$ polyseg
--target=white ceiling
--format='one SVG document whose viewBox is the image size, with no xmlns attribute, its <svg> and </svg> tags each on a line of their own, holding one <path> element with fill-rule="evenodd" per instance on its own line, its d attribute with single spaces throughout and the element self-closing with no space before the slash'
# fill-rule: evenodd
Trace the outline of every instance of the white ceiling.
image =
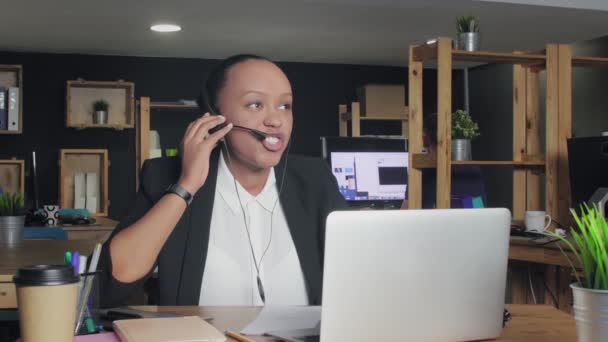
<svg viewBox="0 0 608 342">
<path fill-rule="evenodd" d="M 172 57 L 222 58 L 231 54 L 245 52 L 261 54 L 280 61 L 296 61 L 386 65 L 406 65 L 408 45 L 439 36 L 455 36 L 455 16 L 471 13 L 477 15 L 481 22 L 483 48 L 494 50 L 533 50 L 542 48 L 546 42 L 559 42 L 570 43 L 599 37 L 608 33 L 608 0 L 482 0 L 230 0 L 216 1 L 194 0 L 106 0 L 102 1 L 80 0 L 0 0 L 3 4 L 0 14 L 0 50 Z M 148 30 L 149 25 L 165 21 L 179 24 L 184 28 L 181 32 L 170 34 L 158 34 Z M 521 5 L 523 1 L 534 5 Z"/>
</svg>

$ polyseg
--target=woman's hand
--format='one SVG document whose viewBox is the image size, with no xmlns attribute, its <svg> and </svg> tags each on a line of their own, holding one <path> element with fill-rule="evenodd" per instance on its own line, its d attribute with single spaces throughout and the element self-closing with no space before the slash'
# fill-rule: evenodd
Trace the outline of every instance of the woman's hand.
<svg viewBox="0 0 608 342">
<path fill-rule="evenodd" d="M 217 144 L 219 140 L 225 136 L 232 128 L 232 123 L 211 135 L 207 134 L 209 130 L 225 121 L 225 117 L 217 115 L 211 116 L 207 112 L 205 115 L 189 124 L 182 140 L 181 145 L 182 170 L 178 184 L 193 195 L 202 187 L 206 180 L 209 170 L 209 160 L 211 152 Z"/>
</svg>

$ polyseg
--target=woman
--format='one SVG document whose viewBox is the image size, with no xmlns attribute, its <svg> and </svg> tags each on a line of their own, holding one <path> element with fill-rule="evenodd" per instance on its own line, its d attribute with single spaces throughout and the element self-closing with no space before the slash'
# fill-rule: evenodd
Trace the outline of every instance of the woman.
<svg viewBox="0 0 608 342">
<path fill-rule="evenodd" d="M 120 223 L 104 246 L 101 258 L 101 299 L 103 307 L 121 305 L 140 288 L 158 265 L 159 290 L 156 294 L 159 305 L 320 305 L 325 223 L 326 216 L 333 210 L 347 207 L 327 166 L 319 159 L 286 155 L 293 124 L 292 107 L 293 98 L 290 82 L 278 66 L 266 58 L 250 55 L 237 55 L 224 60 L 209 74 L 203 94 L 213 115 L 207 113 L 187 126 L 181 145 L 181 158 L 176 157 L 148 160 L 142 169 L 141 183 L 132 212 Z M 215 132 L 209 130 L 223 123 L 229 124 Z M 253 134 L 248 128 L 263 132 L 263 137 Z"/>
</svg>

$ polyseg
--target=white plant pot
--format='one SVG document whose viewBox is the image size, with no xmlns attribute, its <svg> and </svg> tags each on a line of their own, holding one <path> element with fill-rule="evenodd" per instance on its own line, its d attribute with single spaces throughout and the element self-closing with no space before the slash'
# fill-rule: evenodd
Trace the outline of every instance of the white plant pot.
<svg viewBox="0 0 608 342">
<path fill-rule="evenodd" d="M 478 51 L 480 48 L 480 32 L 465 32 L 458 34 L 457 45 L 458 50 L 472 51 Z"/>
<path fill-rule="evenodd" d="M 580 287 L 578 283 L 570 285 L 573 291 L 573 313 L 576 321 L 577 341 L 582 342 L 608 341 L 608 290 L 594 290 Z"/>
<path fill-rule="evenodd" d="M 108 120 L 108 112 L 106 111 L 95 111 L 93 115 L 93 123 L 96 124 L 103 125 L 107 124 Z"/>
<path fill-rule="evenodd" d="M 463 161 L 472 160 L 471 144 L 471 140 L 467 139 L 452 139 L 452 161 Z"/>
<path fill-rule="evenodd" d="M 23 240 L 23 229 L 25 220 L 25 216 L 0 216 L 0 245 L 11 247 L 19 246 Z"/>
</svg>

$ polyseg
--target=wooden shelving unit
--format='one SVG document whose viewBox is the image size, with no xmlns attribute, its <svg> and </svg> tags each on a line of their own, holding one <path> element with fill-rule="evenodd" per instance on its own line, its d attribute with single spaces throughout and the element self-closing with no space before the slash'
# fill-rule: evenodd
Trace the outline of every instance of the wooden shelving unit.
<svg viewBox="0 0 608 342">
<path fill-rule="evenodd" d="M 466 165 L 489 166 L 512 166 L 522 168 L 531 168 L 536 167 L 540 168 L 546 165 L 542 156 L 523 156 L 521 160 L 517 160 L 503 161 L 499 160 L 485 161 L 481 160 L 461 161 L 451 161 L 451 165 Z M 424 153 L 412 153 L 412 167 L 417 169 L 432 168 L 436 168 L 437 166 L 436 155 L 431 155 Z"/>
<path fill-rule="evenodd" d="M 6 192 L 14 193 L 18 192 L 19 193 L 24 194 L 24 173 L 24 160 L 10 159 L 8 160 L 0 160 L 0 187 Z"/>
<path fill-rule="evenodd" d="M 348 136 L 348 121 L 351 121 L 351 137 L 361 137 L 361 121 L 394 121 L 401 122 L 402 133 L 402 137 L 407 137 L 409 131 L 408 126 L 408 108 L 404 107 L 403 113 L 402 117 L 376 115 L 370 116 L 361 116 L 360 106 L 360 102 L 351 102 L 351 111 L 348 112 L 347 105 L 343 104 L 339 105 L 338 111 L 339 127 L 339 132 L 340 136 Z"/>
<path fill-rule="evenodd" d="M 420 208 L 422 204 L 422 168 L 437 168 L 437 206 L 444 209 L 450 207 L 451 165 L 470 165 L 513 166 L 513 221 L 523 221 L 526 210 L 542 210 L 541 197 L 541 172 L 544 172 L 544 210 L 558 222 L 568 225 L 569 220 L 570 196 L 567 143 L 572 133 L 572 67 L 608 67 L 608 58 L 580 56 L 573 57 L 571 45 L 548 44 L 543 51 L 528 53 L 515 52 L 511 53 L 482 51 L 472 52 L 453 50 L 451 39 L 439 38 L 434 44 L 410 46 L 409 65 L 409 145 L 408 194 L 410 208 Z M 485 63 L 507 63 L 513 65 L 513 160 L 495 161 L 474 161 L 456 162 L 451 160 L 451 132 L 452 96 L 451 81 L 453 61 Z M 436 156 L 422 153 L 422 117 L 423 113 L 422 98 L 422 84 L 423 62 L 433 60 L 437 63 L 438 85 L 437 93 L 438 123 L 438 143 Z M 559 301 L 555 304 L 564 310 L 569 311 L 571 291 L 568 286 L 571 281 L 570 268 L 547 267 L 545 271 L 545 285 L 552 289 Z M 546 71 L 545 124 L 545 149 L 541 152 L 540 101 L 539 97 L 540 89 L 539 73 L 542 69 Z M 527 300 L 523 290 L 528 288 L 526 274 L 512 279 L 516 284 L 513 297 L 522 303 Z M 554 300 L 545 294 L 545 302 L 550 303 Z"/>
<path fill-rule="evenodd" d="M 125 129 L 129 129 L 134 127 L 134 83 L 120 80 L 115 82 L 99 81 L 72 80 L 67 82 L 66 97 L 66 126 L 78 129 L 93 128 L 107 128 L 120 130 Z M 108 118 L 107 124 L 93 124 L 93 115 L 92 103 L 101 99 L 105 100 L 109 103 Z"/>
<path fill-rule="evenodd" d="M 107 216 L 109 208 L 108 177 L 108 170 L 109 166 L 108 153 L 107 149 L 60 149 L 59 167 L 60 169 L 59 176 L 59 203 L 61 208 L 73 208 L 75 204 L 74 192 L 75 188 L 74 175 L 78 172 L 88 173 L 93 172 L 97 174 L 97 184 L 98 188 L 97 207 L 96 211 L 91 212 L 91 216 Z"/>
<path fill-rule="evenodd" d="M 608 67 L 608 58 L 602 57 L 573 57 L 572 60 L 572 66 L 593 67 Z"/>
<path fill-rule="evenodd" d="M 474 52 L 453 50 L 451 39 L 441 37 L 434 43 L 410 47 L 409 74 L 409 137 L 410 165 L 408 185 L 409 208 L 420 208 L 422 204 L 422 168 L 437 168 L 437 208 L 446 208 L 450 207 L 451 165 L 481 165 L 514 166 L 513 177 L 513 215 L 515 220 L 523 220 L 526 210 L 542 209 L 540 201 L 541 184 L 538 169 L 543 169 L 545 174 L 545 210 L 560 222 L 568 222 L 569 191 L 567 167 L 567 150 L 566 141 L 571 134 L 571 48 L 567 45 L 549 44 L 542 53 L 509 53 L 482 51 Z M 451 128 L 452 100 L 451 77 L 453 61 L 464 61 L 490 63 L 513 63 L 513 159 L 502 161 L 472 161 L 456 162 L 451 160 Z M 438 76 L 438 143 L 436 156 L 428 156 L 422 153 L 422 84 L 423 62 L 436 59 Z M 543 69 L 547 71 L 546 128 L 546 151 L 540 151 L 539 83 L 538 72 Z M 579 63 L 590 63 L 588 58 L 580 58 Z M 594 58 L 592 63 L 601 63 Z"/>
<path fill-rule="evenodd" d="M 409 208 L 420 208 L 422 204 L 422 168 L 437 168 L 437 207 L 442 208 L 450 207 L 451 165 L 492 165 L 513 166 L 513 221 L 523 221 L 526 210 L 542 210 L 541 193 L 543 186 L 540 173 L 544 171 L 544 210 L 558 222 L 568 225 L 570 202 L 567 143 L 572 131 L 572 66 L 597 67 L 608 67 L 608 58 L 588 57 L 572 57 L 571 45 L 548 44 L 542 52 L 525 53 L 471 52 L 453 50 L 451 39 L 441 37 L 433 44 L 410 46 L 409 69 L 409 120 L 410 128 L 408 145 L 411 166 L 408 171 Z M 513 159 L 504 161 L 477 161 L 455 162 L 451 160 L 451 132 L 452 96 L 451 81 L 453 61 L 464 61 L 488 63 L 513 63 Z M 437 155 L 426 155 L 422 153 L 422 117 L 423 113 L 422 98 L 422 86 L 423 62 L 432 59 L 436 61 L 438 77 L 437 99 L 438 117 L 438 138 Z M 571 281 L 570 270 L 552 266 L 545 269 L 545 283 L 557 297 L 557 306 L 564 310 L 569 311 L 571 291 L 568 286 Z M 541 152 L 540 101 L 540 88 L 539 73 L 542 69 L 546 71 L 545 126 L 545 150 Z M 525 290 L 528 286 L 526 275 L 513 277 L 513 299 L 520 302 L 526 302 Z M 545 294 L 544 303 L 552 303 L 553 299 Z"/>
<path fill-rule="evenodd" d="M 156 103 L 151 101 L 149 105 L 151 109 L 197 109 L 199 105 L 194 105 L 178 103 L 170 103 L 162 102 Z"/>
<path fill-rule="evenodd" d="M 15 87 L 19 88 L 19 101 L 18 130 L 0 130 L 0 135 L 11 135 L 22 134 L 23 130 L 23 86 L 22 65 L 0 65 L 0 86 L 9 87 Z M 7 97 L 7 105 L 8 103 L 8 99 Z M 8 105 L 7 108 L 8 111 Z"/>
<path fill-rule="evenodd" d="M 190 111 L 198 109 L 198 105 L 185 104 L 178 102 L 152 102 L 150 97 L 141 97 L 137 103 L 138 107 L 136 121 L 136 186 L 139 186 L 139 173 L 143 165 L 144 161 L 150 158 L 150 114 L 151 110 L 156 109 L 163 110 Z"/>
<path fill-rule="evenodd" d="M 471 161 L 452 161 L 451 164 L 454 165 L 467 165 L 490 166 L 513 166 L 520 167 L 545 166 L 545 161 L 486 161 L 477 161 L 473 160 Z"/>
<path fill-rule="evenodd" d="M 451 56 L 453 61 L 487 63 L 502 63 L 513 64 L 536 65 L 545 63 L 545 55 L 541 53 L 502 52 L 482 51 L 466 51 L 453 49 L 449 47 Z M 424 62 L 430 60 L 437 60 L 439 41 L 448 38 L 439 38 L 436 43 L 413 46 L 411 48 L 411 59 L 415 62 Z M 442 47 L 442 53 L 446 50 Z"/>
</svg>

